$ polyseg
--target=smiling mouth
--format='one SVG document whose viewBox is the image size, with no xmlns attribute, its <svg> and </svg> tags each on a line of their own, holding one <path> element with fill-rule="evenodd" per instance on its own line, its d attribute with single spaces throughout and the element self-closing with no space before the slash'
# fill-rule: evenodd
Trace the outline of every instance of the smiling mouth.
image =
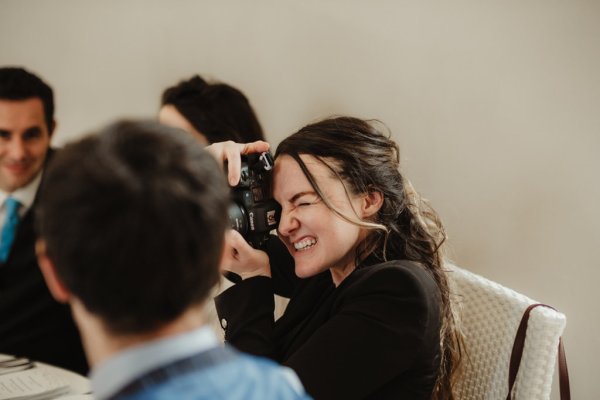
<svg viewBox="0 0 600 400">
<path fill-rule="evenodd" d="M 13 173 L 23 173 L 23 172 L 28 170 L 28 166 L 27 165 L 19 164 L 5 164 L 4 167 L 7 170 Z"/>
<path fill-rule="evenodd" d="M 296 251 L 301 251 L 306 250 L 314 246 L 317 242 L 317 240 L 313 238 L 314 239 L 304 239 L 298 242 L 294 243 L 293 244 L 294 247 Z"/>
</svg>

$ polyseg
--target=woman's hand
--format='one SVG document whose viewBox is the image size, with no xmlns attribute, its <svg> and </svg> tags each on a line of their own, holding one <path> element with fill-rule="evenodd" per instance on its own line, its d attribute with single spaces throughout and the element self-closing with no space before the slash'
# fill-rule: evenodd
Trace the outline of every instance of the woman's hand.
<svg viewBox="0 0 600 400">
<path fill-rule="evenodd" d="M 249 143 L 236 143 L 232 141 L 222 142 L 214 143 L 204 148 L 211 153 L 220 164 L 227 160 L 228 164 L 228 181 L 231 186 L 236 186 L 240 179 L 241 157 L 239 156 L 254 153 L 261 153 L 269 150 L 269 143 L 262 141 L 257 141 Z"/>
<path fill-rule="evenodd" d="M 238 274 L 243 280 L 255 276 L 264 276 L 271 277 L 271 273 L 268 255 L 263 251 L 255 249 L 248 244 L 241 234 L 234 230 L 229 230 L 226 235 L 225 252 L 222 263 L 222 269 Z"/>
</svg>

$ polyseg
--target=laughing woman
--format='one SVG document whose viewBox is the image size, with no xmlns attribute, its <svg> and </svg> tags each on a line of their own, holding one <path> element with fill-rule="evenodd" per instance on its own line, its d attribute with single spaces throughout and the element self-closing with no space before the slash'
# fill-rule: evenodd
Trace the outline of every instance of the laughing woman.
<svg viewBox="0 0 600 400">
<path fill-rule="evenodd" d="M 452 378 L 460 360 L 460 337 L 455 325 L 441 248 L 445 235 L 437 214 L 423 203 L 399 171 L 399 146 L 370 122 L 348 117 L 339 117 L 311 124 L 285 139 L 278 147 L 273 177 L 273 194 L 282 209 L 278 232 L 281 243 L 272 243 L 269 255 L 251 248 L 237 232 L 231 232 L 229 242 L 233 249 L 226 267 L 244 279 L 215 299 L 227 341 L 241 350 L 270 357 L 295 370 L 309 393 L 317 399 L 451 399 Z M 273 292 L 291 298 L 283 317 L 273 322 Z M 284 261 L 287 254 L 278 254 L 277 245 L 293 257 L 293 262 Z"/>
</svg>

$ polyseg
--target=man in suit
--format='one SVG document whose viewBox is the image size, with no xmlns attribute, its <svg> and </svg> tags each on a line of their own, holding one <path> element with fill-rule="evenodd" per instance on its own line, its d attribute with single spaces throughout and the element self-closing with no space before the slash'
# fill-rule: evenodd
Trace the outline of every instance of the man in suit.
<svg viewBox="0 0 600 400">
<path fill-rule="evenodd" d="M 0 67 L 0 352 L 27 357 L 84 373 L 88 370 L 79 336 L 68 308 L 53 299 L 44 282 L 35 257 L 34 213 L 37 203 L 37 192 L 43 181 L 44 170 L 51 153 L 50 140 L 55 128 L 53 94 L 52 89 L 37 76 L 21 68 Z"/>
<path fill-rule="evenodd" d="M 229 188 L 217 162 L 189 134 L 152 122 L 121 121 L 66 147 L 54 158 L 48 171 L 37 215 L 37 226 L 40 239 L 37 245 L 39 263 L 54 298 L 70 305 L 82 335 L 87 356 L 92 368 L 91 377 L 94 394 L 97 399 L 294 399 L 307 398 L 297 377 L 292 371 L 267 360 L 245 355 L 219 343 L 204 318 L 203 307 L 220 275 L 219 271 L 228 219 Z"/>
</svg>

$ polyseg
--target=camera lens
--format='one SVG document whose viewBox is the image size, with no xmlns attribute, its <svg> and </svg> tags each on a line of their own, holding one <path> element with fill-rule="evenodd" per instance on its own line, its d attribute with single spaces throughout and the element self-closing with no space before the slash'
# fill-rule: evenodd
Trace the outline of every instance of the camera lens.
<svg viewBox="0 0 600 400">
<path fill-rule="evenodd" d="M 248 219 L 245 212 L 244 208 L 239 205 L 235 202 L 232 202 L 230 206 L 228 211 L 231 229 L 235 229 L 237 231 L 243 236 L 247 235 L 248 229 Z"/>
</svg>

